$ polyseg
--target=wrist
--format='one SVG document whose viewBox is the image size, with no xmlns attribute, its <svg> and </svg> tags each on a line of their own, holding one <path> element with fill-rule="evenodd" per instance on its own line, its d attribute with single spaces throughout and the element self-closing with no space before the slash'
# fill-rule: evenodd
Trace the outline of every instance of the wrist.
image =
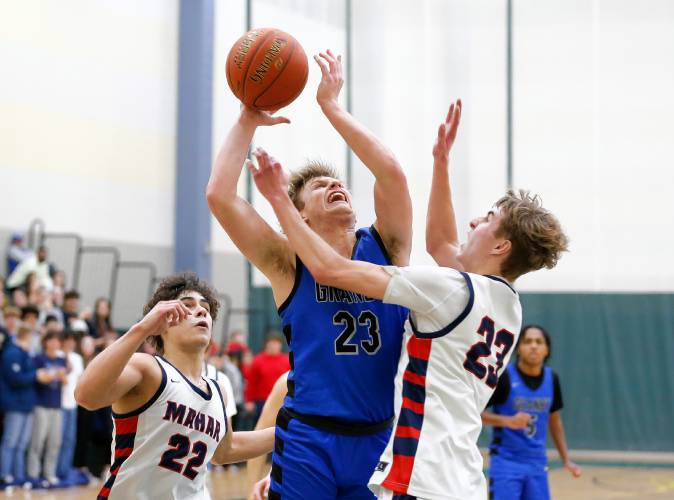
<svg viewBox="0 0 674 500">
<path fill-rule="evenodd" d="M 142 320 L 130 328 L 124 336 L 125 337 L 132 339 L 136 341 L 140 344 L 153 334 L 142 322 Z"/>
<path fill-rule="evenodd" d="M 323 99 L 318 101 L 321 108 L 324 114 L 329 115 L 327 114 L 333 113 L 340 110 L 341 108 L 338 103 L 337 99 L 330 98 L 328 99 Z"/>
<path fill-rule="evenodd" d="M 254 129 L 258 127 L 258 123 L 253 113 L 246 108 L 242 106 L 240 114 L 238 118 L 238 124 L 245 128 L 250 128 Z"/>
</svg>

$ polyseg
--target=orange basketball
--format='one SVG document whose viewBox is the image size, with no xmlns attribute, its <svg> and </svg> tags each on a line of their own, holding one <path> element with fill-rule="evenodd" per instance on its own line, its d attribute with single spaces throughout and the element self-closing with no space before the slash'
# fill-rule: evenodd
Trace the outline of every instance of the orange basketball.
<svg viewBox="0 0 674 500">
<path fill-rule="evenodd" d="M 246 105 L 259 110 L 275 110 L 290 104 L 303 90 L 308 78 L 308 64 L 305 52 L 295 38 L 281 30 L 270 28 L 252 29 L 241 37 L 232 47 L 227 58 L 226 73 L 229 86 L 237 98 Z"/>
</svg>

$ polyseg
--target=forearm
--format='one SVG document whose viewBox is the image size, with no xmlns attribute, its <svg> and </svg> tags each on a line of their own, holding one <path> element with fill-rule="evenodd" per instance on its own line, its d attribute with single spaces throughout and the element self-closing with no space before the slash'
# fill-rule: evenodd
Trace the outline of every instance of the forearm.
<svg viewBox="0 0 674 500">
<path fill-rule="evenodd" d="M 458 247 L 459 243 L 455 216 L 449 179 L 449 175 L 446 161 L 434 161 L 432 184 L 428 207 L 426 231 L 426 245 L 429 252 L 434 248 L 444 245 L 449 245 Z"/>
<path fill-rule="evenodd" d="M 255 457 L 269 453 L 273 450 L 274 443 L 275 427 L 265 429 L 256 431 L 242 431 L 233 433 L 231 439 L 231 444 L 230 448 L 223 452 L 214 463 L 224 464 L 241 462 Z"/>
<path fill-rule="evenodd" d="M 496 414 L 492 412 L 487 411 L 483 411 L 481 415 L 483 425 L 487 425 L 495 427 L 506 427 L 506 428 L 510 426 L 510 416 Z"/>
<path fill-rule="evenodd" d="M 292 248 L 296 252 L 312 274 L 317 279 L 332 270 L 336 269 L 346 261 L 306 224 L 288 196 L 284 194 L 270 200 L 275 213 Z"/>
<path fill-rule="evenodd" d="M 129 331 L 95 357 L 89 364 L 81 376 L 76 386 L 75 397 L 79 404 L 89 409 L 99 408 L 110 404 L 110 393 L 133 355 L 146 339 L 147 333 L 135 324 Z"/>
<path fill-rule="evenodd" d="M 246 159 L 249 147 L 257 126 L 251 121 L 241 115 L 228 134 L 217 156 L 212 169 L 207 190 L 207 197 L 210 204 L 223 204 L 237 196 L 237 187 L 242 168 Z"/>
<path fill-rule="evenodd" d="M 379 183 L 397 182 L 402 175 L 404 179 L 404 173 L 392 152 L 369 130 L 336 102 L 330 102 L 321 105 L 323 112 L 337 132 L 341 135 L 350 148 L 372 173 Z"/>
<path fill-rule="evenodd" d="M 550 417 L 549 426 L 550 433 L 557 449 L 561 460 L 565 462 L 569 459 L 567 446 L 564 429 L 561 421 L 561 417 L 553 417 L 554 413 Z"/>
</svg>

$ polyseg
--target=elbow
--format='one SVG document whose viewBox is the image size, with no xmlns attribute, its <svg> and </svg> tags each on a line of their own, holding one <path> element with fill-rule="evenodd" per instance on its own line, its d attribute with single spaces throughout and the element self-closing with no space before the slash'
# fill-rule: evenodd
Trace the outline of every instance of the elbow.
<svg viewBox="0 0 674 500">
<path fill-rule="evenodd" d="M 206 195 L 207 203 L 212 212 L 217 207 L 222 204 L 222 196 L 219 196 L 218 190 L 216 184 L 209 180 L 206 190 Z"/>
<path fill-rule="evenodd" d="M 74 396 L 76 402 L 80 406 L 90 411 L 98 410 L 101 406 L 96 403 L 82 386 L 82 385 L 78 383 L 75 389 Z"/>
</svg>

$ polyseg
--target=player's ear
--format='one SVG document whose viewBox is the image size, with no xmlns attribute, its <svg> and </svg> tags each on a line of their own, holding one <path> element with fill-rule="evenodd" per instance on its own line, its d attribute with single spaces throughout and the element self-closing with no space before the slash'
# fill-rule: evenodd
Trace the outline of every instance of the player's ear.
<svg viewBox="0 0 674 500">
<path fill-rule="evenodd" d="M 501 256 L 505 256 L 510 252 L 512 248 L 512 244 L 510 240 L 506 239 L 500 239 L 492 249 L 492 255 Z"/>
</svg>

